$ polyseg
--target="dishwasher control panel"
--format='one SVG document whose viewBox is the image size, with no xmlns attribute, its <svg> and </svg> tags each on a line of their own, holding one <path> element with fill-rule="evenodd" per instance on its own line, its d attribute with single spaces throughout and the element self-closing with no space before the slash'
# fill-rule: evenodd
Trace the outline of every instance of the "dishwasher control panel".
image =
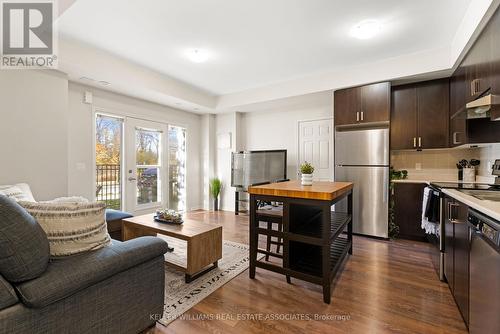
<svg viewBox="0 0 500 334">
<path fill-rule="evenodd" d="M 498 247 L 500 247 L 500 223 L 497 221 L 474 210 L 469 210 L 468 218 L 468 222 L 475 227 L 476 231 L 481 233 L 484 237 Z"/>
</svg>

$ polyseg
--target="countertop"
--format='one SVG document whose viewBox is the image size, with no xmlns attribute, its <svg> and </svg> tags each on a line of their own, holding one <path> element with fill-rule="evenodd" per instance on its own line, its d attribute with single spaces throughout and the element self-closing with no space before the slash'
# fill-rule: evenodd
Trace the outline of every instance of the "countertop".
<svg viewBox="0 0 500 334">
<path fill-rule="evenodd" d="M 469 206 L 470 207 L 475 209 L 480 212 L 497 220 L 500 220 L 500 202 L 491 201 L 487 200 L 481 200 L 474 197 L 466 194 L 454 189 L 442 189 L 441 191 L 445 194 Z"/>
<path fill-rule="evenodd" d="M 353 183 L 349 182 L 330 182 L 314 181 L 311 186 L 302 186 L 300 180 L 296 180 L 292 181 L 282 182 L 249 187 L 248 193 L 255 195 L 265 195 L 283 197 L 299 198 L 321 200 L 332 200 L 344 195 L 347 192 L 353 188 Z"/>
</svg>

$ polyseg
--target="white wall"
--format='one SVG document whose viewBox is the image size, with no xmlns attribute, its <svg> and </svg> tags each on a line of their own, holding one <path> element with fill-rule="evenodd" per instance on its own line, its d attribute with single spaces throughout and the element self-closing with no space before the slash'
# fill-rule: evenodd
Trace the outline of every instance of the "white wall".
<svg viewBox="0 0 500 334">
<path fill-rule="evenodd" d="M 236 142 L 235 138 L 237 137 L 236 130 L 236 113 L 229 113 L 225 114 L 216 115 L 215 129 L 216 155 L 216 176 L 221 179 L 223 186 L 220 197 L 220 209 L 229 211 L 234 210 L 234 190 L 231 186 L 231 152 L 236 150 L 235 142 Z M 219 135 L 231 133 L 231 148 L 220 148 Z"/>
<path fill-rule="evenodd" d="M 296 179 L 298 168 L 297 164 L 298 156 L 298 122 L 305 120 L 315 120 L 333 117 L 333 103 L 332 92 L 325 92 L 310 95 L 301 100 L 298 100 L 293 103 L 287 103 L 286 107 L 271 108 L 243 114 L 241 125 L 243 141 L 243 150 L 287 149 L 287 176 L 291 179 Z"/>
<path fill-rule="evenodd" d="M 36 200 L 47 200 L 66 195 L 68 186 L 67 164 L 68 158 L 68 149 L 67 145 L 68 133 L 68 116 L 67 112 L 68 96 L 68 82 L 65 75 L 57 72 L 45 70 L 36 71 L 28 70 L 5 70 L 0 72 L 0 184 L 9 184 L 21 182 L 30 183 Z"/>
<path fill-rule="evenodd" d="M 122 116 L 130 116 L 182 126 L 187 128 L 187 206 L 189 210 L 202 208 L 202 172 L 201 168 L 202 162 L 202 153 L 200 148 L 201 132 L 201 119 L 199 115 L 182 111 L 137 99 L 73 83 L 69 83 L 69 135 L 68 140 L 69 148 L 68 171 L 68 191 L 70 195 L 76 195 L 94 198 L 93 182 L 93 156 L 94 152 L 93 143 L 93 107 L 103 108 L 105 112 Z M 83 95 L 86 90 L 93 92 L 93 105 L 83 103 Z"/>
</svg>

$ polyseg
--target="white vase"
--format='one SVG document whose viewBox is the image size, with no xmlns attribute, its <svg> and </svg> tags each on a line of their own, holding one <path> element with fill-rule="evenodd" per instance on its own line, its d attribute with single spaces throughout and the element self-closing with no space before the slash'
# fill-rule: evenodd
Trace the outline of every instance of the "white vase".
<svg viewBox="0 0 500 334">
<path fill-rule="evenodd" d="M 473 167 L 469 167 L 471 168 L 464 168 L 463 171 L 463 181 L 466 182 L 475 182 L 475 168 Z"/>
<path fill-rule="evenodd" d="M 307 186 L 308 186 L 312 185 L 313 181 L 313 174 L 302 174 L 301 177 L 301 184 Z"/>
</svg>

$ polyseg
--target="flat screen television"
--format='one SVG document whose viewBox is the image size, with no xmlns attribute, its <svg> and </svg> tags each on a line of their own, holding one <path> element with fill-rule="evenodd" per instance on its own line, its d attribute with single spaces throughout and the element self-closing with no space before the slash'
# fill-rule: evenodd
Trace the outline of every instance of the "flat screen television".
<svg viewBox="0 0 500 334">
<path fill-rule="evenodd" d="M 261 150 L 257 151 L 233 152 L 231 164 L 232 167 L 231 182 L 232 187 L 247 189 L 248 186 L 271 182 L 281 181 L 287 178 L 287 174 L 286 170 L 287 166 L 287 150 Z"/>
</svg>

